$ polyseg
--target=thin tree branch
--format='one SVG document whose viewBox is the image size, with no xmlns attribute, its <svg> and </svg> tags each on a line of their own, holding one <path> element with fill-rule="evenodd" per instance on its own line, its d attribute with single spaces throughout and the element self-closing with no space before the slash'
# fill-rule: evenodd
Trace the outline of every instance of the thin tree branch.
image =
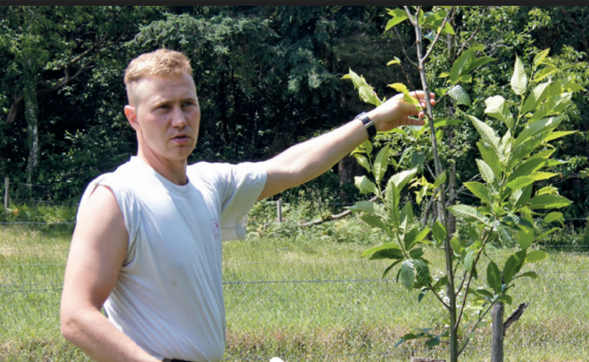
<svg viewBox="0 0 589 362">
<path fill-rule="evenodd" d="M 418 65 L 410 59 L 410 58 L 406 51 L 406 47 L 402 38 L 396 27 L 393 28 L 402 45 L 401 48 L 406 58 L 409 62 L 410 63 L 417 68 L 418 68 Z M 413 85 L 412 88 L 414 88 Z"/>
<path fill-rule="evenodd" d="M 432 292 L 436 297 L 448 311 L 450 310 L 450 306 L 444 302 L 444 300 L 434 291 L 433 287 L 430 282 L 429 284 L 428 282 L 428 286 Z"/>
<path fill-rule="evenodd" d="M 497 302 L 493 302 L 487 310 L 483 313 L 481 315 L 474 325 L 473 327 L 466 336 L 466 340 L 462 348 L 458 351 L 458 355 L 460 355 L 464 350 L 470 341 L 471 340 L 470 335 L 476 329 L 478 325 L 495 304 Z"/>
<path fill-rule="evenodd" d="M 423 58 L 424 63 L 430 55 L 434 47 L 434 46 L 438 40 L 440 35 L 441 35 L 442 31 L 440 30 L 441 31 L 437 32 L 436 36 L 433 41 L 430 45 L 429 49 L 426 53 Z M 443 29 L 445 26 L 449 18 L 453 16 L 455 14 L 453 14 L 455 7 L 453 6 L 447 14 L 442 23 L 440 28 Z"/>
<path fill-rule="evenodd" d="M 470 36 L 463 44 L 459 50 L 456 54 L 456 58 L 457 57 L 461 54 L 465 47 L 474 37 L 477 33 L 480 28 L 480 27 L 484 22 L 484 16 L 487 8 L 485 7 L 483 7 L 483 12 L 481 16 L 482 20 L 479 22 L 478 22 L 477 26 Z"/>
<path fill-rule="evenodd" d="M 468 295 L 470 290 L 470 284 L 473 278 L 473 274 L 471 270 L 469 276 L 468 281 L 465 287 L 465 292 L 461 308 L 460 313 L 457 319 L 456 326 L 460 325 L 461 318 L 462 318 Z M 476 266 L 484 249 L 486 244 L 490 238 L 493 229 L 489 229 L 486 234 L 482 245 L 473 263 L 473 268 Z M 456 293 L 457 294 L 461 293 L 462 285 Z"/>
<path fill-rule="evenodd" d="M 447 199 L 446 207 L 448 207 L 452 201 L 454 201 L 457 197 L 457 195 L 463 191 L 465 187 L 464 182 L 463 184 L 456 192 L 454 196 L 455 197 L 450 197 L 448 201 Z M 477 174 L 467 181 L 467 182 L 471 182 L 477 180 L 480 176 L 480 174 Z"/>
<path fill-rule="evenodd" d="M 321 224 L 328 221 L 331 221 L 343 218 L 351 214 L 351 210 L 347 210 L 339 214 L 331 215 L 329 217 L 308 222 L 299 224 L 299 226 L 311 226 Z M 377 200 L 379 197 L 379 195 L 377 195 L 372 198 L 367 200 L 372 202 Z M 381 192 L 383 193 L 386 191 L 384 190 Z"/>
</svg>

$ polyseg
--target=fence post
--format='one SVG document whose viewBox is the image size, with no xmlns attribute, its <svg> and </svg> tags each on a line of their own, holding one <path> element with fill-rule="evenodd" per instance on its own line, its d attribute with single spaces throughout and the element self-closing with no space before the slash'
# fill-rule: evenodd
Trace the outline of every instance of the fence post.
<svg viewBox="0 0 589 362">
<path fill-rule="evenodd" d="M 7 177 L 5 177 L 5 184 L 4 201 L 4 206 L 5 210 L 8 210 L 8 198 L 9 182 L 9 178 Z"/>
<path fill-rule="evenodd" d="M 492 320 L 492 351 L 491 349 L 492 357 L 491 362 L 504 362 L 504 348 L 503 344 L 504 340 L 504 325 L 503 321 L 504 317 L 504 306 L 502 302 L 497 302 L 493 307 L 491 312 Z"/>
<path fill-rule="evenodd" d="M 277 202 L 277 213 L 278 223 L 282 223 L 282 202 L 280 198 Z"/>
</svg>

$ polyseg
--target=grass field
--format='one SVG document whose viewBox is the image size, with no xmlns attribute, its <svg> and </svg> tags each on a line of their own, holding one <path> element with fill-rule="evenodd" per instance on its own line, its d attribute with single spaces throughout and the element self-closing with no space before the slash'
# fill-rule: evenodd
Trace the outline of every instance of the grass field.
<svg viewBox="0 0 589 362">
<path fill-rule="evenodd" d="M 328 231 L 300 233 L 290 231 L 290 237 L 266 237 L 252 236 L 245 240 L 224 243 L 224 287 L 227 313 L 227 339 L 226 360 L 267 360 L 278 355 L 288 362 L 308 360 L 325 361 L 408 361 L 411 356 L 449 358 L 443 348 L 427 350 L 420 341 L 394 346 L 401 336 L 415 327 L 441 329 L 444 315 L 430 294 L 418 305 L 414 294 L 393 281 L 380 279 L 385 263 L 367 261 L 358 257 L 370 242 L 341 242 L 349 237 L 335 225 Z M 72 225 L 41 226 L 3 225 L 0 229 L 0 361 L 88 361 L 85 356 L 65 341 L 59 334 L 58 309 L 62 281 Z M 541 277 L 536 281 L 522 280 L 513 296 L 514 305 L 505 307 L 507 316 L 522 302 L 531 303 L 523 317 L 506 332 L 506 361 L 589 361 L 589 254 L 585 252 L 551 251 L 549 260 L 525 267 L 538 272 Z M 490 361 L 489 326 L 481 329 L 460 361 Z M 441 266 L 441 256 L 436 250 L 428 250 L 428 256 L 434 263 L 434 268 Z M 490 256 L 498 261 L 504 259 L 506 252 L 497 252 Z"/>
</svg>

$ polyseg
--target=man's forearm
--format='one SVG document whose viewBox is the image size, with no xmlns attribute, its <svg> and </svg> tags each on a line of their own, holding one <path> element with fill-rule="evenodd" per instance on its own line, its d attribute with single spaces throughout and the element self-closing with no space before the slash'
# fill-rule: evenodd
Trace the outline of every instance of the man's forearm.
<svg viewBox="0 0 589 362">
<path fill-rule="evenodd" d="M 313 179 L 324 173 L 368 138 L 368 134 L 360 120 L 356 119 L 332 131 L 291 147 L 268 161 L 265 160 L 268 178 L 266 182 L 266 187 L 259 200 L 304 183 Z"/>
<path fill-rule="evenodd" d="M 63 336 L 81 349 L 90 357 L 94 360 L 100 362 L 115 362 L 119 361 L 136 362 L 158 362 L 159 360 L 152 356 L 142 349 L 126 335 L 120 331 L 109 322 L 106 317 L 97 310 L 78 310 L 74 312 L 62 315 L 61 328 Z"/>
</svg>

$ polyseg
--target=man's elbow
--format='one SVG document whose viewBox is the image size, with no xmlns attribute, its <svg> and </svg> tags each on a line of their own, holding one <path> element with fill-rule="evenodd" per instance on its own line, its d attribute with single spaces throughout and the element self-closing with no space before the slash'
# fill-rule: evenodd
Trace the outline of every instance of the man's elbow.
<svg viewBox="0 0 589 362">
<path fill-rule="evenodd" d="M 60 315 L 60 330 L 63 337 L 73 343 L 75 338 L 76 334 L 76 318 L 75 314 L 70 311 L 61 310 Z"/>
</svg>

